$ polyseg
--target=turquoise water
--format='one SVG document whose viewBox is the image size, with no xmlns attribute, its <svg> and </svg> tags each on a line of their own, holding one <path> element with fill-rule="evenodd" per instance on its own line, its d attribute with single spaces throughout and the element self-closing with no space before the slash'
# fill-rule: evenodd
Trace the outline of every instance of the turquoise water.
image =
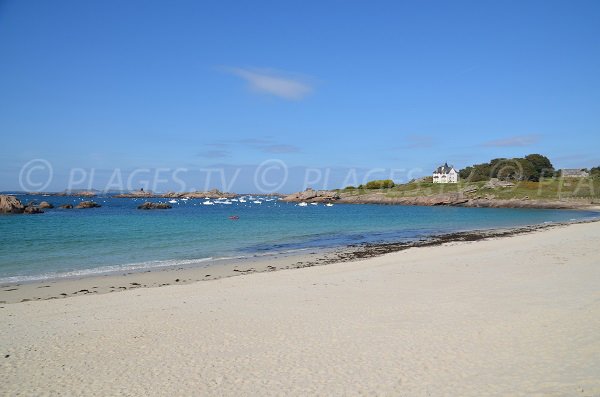
<svg viewBox="0 0 600 397">
<path fill-rule="evenodd" d="M 560 222 L 594 216 L 598 214 L 581 211 L 514 209 L 492 209 L 371 205 L 299 206 L 261 197 L 262 204 L 234 202 L 230 205 L 220 204 L 209 206 L 202 205 L 202 200 L 178 200 L 171 210 L 142 211 L 135 208 L 145 200 L 100 197 L 93 199 L 103 207 L 83 210 L 51 209 L 40 215 L 0 215 L 0 282 L 13 282 L 127 270 L 137 270 L 163 266 L 193 265 L 211 263 L 220 258 L 233 258 L 341 246 L 367 242 L 406 241 L 446 232 L 539 224 L 546 222 Z M 66 203 L 78 203 L 82 198 L 62 197 L 19 196 L 22 201 L 48 201 L 56 206 Z M 239 216 L 238 220 L 228 219 L 233 215 Z"/>
</svg>

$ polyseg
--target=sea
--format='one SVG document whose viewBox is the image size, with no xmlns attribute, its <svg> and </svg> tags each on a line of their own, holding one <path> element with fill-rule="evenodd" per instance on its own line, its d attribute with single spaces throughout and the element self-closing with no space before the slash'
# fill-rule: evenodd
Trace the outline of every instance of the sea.
<svg viewBox="0 0 600 397">
<path fill-rule="evenodd" d="M 357 244 L 412 241 L 450 232 L 514 227 L 588 219 L 599 216 L 596 212 L 568 210 L 525 209 L 507 209 L 350 204 L 300 206 L 295 203 L 286 203 L 275 197 L 247 196 L 233 200 L 204 205 L 204 199 L 176 200 L 168 210 L 140 210 L 136 207 L 146 201 L 167 203 L 169 199 L 138 199 L 101 196 L 92 199 L 102 207 L 86 209 L 59 209 L 60 205 L 69 203 L 75 205 L 90 198 L 26 195 L 16 195 L 23 203 L 47 201 L 54 205 L 55 209 L 46 209 L 43 215 L 0 215 L 0 283 L 13 283 L 119 272 L 143 271 L 167 267 L 218 266 L 221 261 L 257 257 L 264 255 L 287 255 L 306 251 L 325 250 Z"/>
</svg>

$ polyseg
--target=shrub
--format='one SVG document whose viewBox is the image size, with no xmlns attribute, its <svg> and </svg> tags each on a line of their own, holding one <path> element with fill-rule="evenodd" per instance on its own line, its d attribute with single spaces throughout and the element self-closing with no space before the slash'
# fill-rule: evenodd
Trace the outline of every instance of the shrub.
<svg viewBox="0 0 600 397">
<path fill-rule="evenodd" d="M 380 189 L 391 188 L 395 186 L 394 182 L 390 179 L 386 179 L 388 180 L 377 180 L 371 181 L 366 184 L 366 189 Z"/>
</svg>

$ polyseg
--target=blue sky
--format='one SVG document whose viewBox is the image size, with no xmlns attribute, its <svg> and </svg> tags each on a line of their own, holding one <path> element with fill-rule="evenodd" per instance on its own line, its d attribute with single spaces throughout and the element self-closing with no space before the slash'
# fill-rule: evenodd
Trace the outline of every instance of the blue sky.
<svg viewBox="0 0 600 397">
<path fill-rule="evenodd" d="M 314 170 L 308 181 L 319 187 L 333 187 L 353 180 L 349 170 L 355 169 L 359 183 L 369 170 L 385 169 L 371 179 L 391 173 L 399 181 L 427 173 L 445 160 L 461 168 L 493 158 L 546 153 L 557 167 L 592 167 L 600 164 L 600 1 L 305 1 L 299 2 L 101 1 L 2 1 L 0 11 L 0 190 L 19 189 L 21 169 L 30 160 L 43 159 L 52 165 L 53 178 L 46 190 L 63 190 L 76 168 L 95 173 L 93 187 L 102 188 L 119 171 L 125 180 L 134 169 L 167 169 L 168 178 L 157 190 L 179 189 L 172 179 L 173 169 L 185 168 L 186 188 L 224 187 L 207 180 L 201 169 L 223 169 L 233 191 L 252 191 L 252 170 L 267 160 L 281 160 L 289 170 L 283 190 L 298 190 L 307 186 L 307 169 L 321 169 L 323 181 L 319 181 Z M 331 169 L 331 178 L 324 182 L 325 169 Z M 233 180 L 236 169 L 243 171 Z"/>
</svg>

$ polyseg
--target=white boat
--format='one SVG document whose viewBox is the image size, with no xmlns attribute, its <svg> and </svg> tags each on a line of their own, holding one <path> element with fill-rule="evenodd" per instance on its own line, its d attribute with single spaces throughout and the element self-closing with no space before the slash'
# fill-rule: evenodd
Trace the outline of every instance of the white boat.
<svg viewBox="0 0 600 397">
<path fill-rule="evenodd" d="M 214 203 L 208 200 L 206 201 L 205 201 L 201 204 L 206 205 L 214 205 Z"/>
<path fill-rule="evenodd" d="M 169 200 L 169 204 L 170 203 L 174 204 L 177 203 L 177 200 L 176 200 L 172 199 L 174 200 Z"/>
<path fill-rule="evenodd" d="M 335 205 L 331 203 L 326 203 L 328 204 L 324 204 L 328 207 L 331 207 Z"/>
<path fill-rule="evenodd" d="M 258 204 L 262 204 L 262 201 L 256 200 L 254 201 L 253 202 L 253 203 Z"/>
<path fill-rule="evenodd" d="M 244 199 L 239 199 L 239 202 L 241 203 L 245 203 L 248 202 Z"/>
<path fill-rule="evenodd" d="M 185 201 L 189 200 L 187 199 L 189 198 L 183 198 L 180 200 Z"/>
<path fill-rule="evenodd" d="M 315 206 L 319 204 L 317 203 L 310 203 L 310 204 Z"/>
<path fill-rule="evenodd" d="M 304 207 L 308 205 L 306 202 L 301 202 L 296 205 Z"/>
<path fill-rule="evenodd" d="M 228 200 L 220 202 L 221 204 L 230 205 L 232 204 L 232 202 Z"/>
</svg>

